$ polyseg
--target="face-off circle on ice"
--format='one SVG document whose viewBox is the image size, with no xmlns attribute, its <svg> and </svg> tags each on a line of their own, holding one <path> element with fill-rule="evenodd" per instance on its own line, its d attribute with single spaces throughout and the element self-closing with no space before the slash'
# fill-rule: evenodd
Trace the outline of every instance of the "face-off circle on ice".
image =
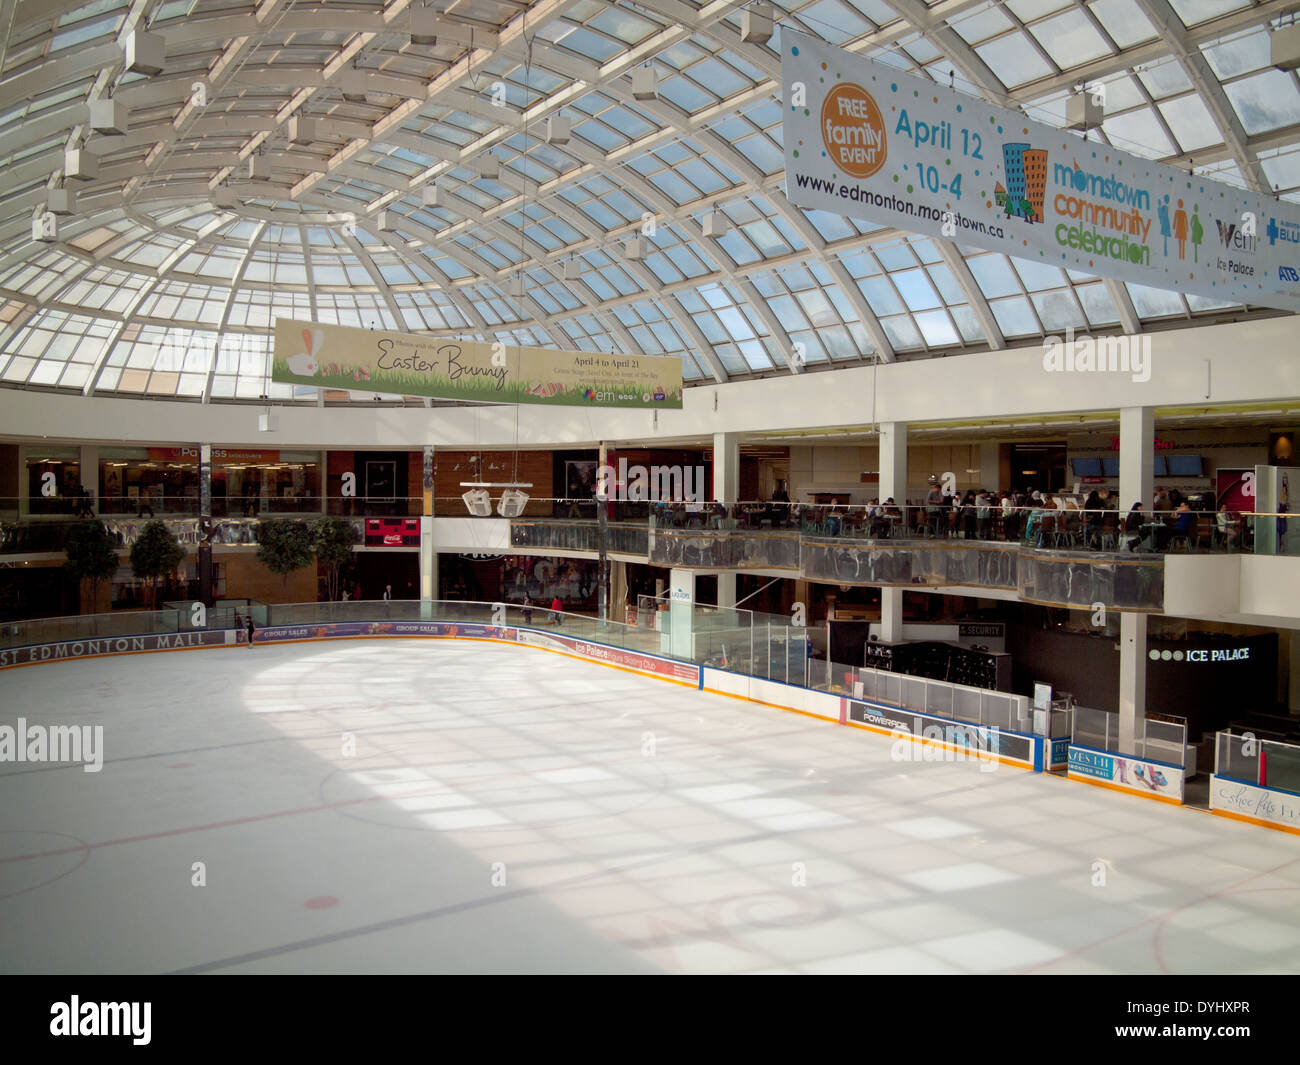
<svg viewBox="0 0 1300 1065">
<path fill-rule="evenodd" d="M 888 738 L 529 648 L 474 641 L 382 639 L 115 657 L 0 673 L 0 701 L 39 724 L 103 725 L 103 766 L 0 763 L 0 954 L 9 972 L 1283 972 L 1300 963 L 1300 844 L 1291 837 L 1005 767 L 986 773 L 978 763 L 895 761 Z"/>
</svg>

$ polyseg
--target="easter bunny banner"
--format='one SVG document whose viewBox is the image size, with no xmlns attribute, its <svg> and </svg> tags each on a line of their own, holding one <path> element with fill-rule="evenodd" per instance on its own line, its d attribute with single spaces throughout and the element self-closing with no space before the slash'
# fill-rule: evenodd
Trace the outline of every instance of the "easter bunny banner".
<svg viewBox="0 0 1300 1065">
<path fill-rule="evenodd" d="M 323 388 L 483 402 L 631 408 L 682 408 L 681 360 L 677 358 L 544 349 L 278 319 L 275 325 L 271 380 Z"/>
</svg>

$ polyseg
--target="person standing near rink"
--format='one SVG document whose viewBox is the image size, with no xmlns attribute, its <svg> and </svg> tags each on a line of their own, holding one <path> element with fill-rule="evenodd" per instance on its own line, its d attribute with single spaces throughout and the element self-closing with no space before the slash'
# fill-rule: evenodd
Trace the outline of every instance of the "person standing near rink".
<svg viewBox="0 0 1300 1065">
<path fill-rule="evenodd" d="M 559 626 L 562 624 L 562 616 L 563 604 L 558 594 L 553 599 L 550 607 L 552 624 Z"/>
<path fill-rule="evenodd" d="M 248 645 L 251 649 L 253 645 L 256 628 L 251 611 L 245 620 L 245 627 L 247 634 Z"/>
</svg>

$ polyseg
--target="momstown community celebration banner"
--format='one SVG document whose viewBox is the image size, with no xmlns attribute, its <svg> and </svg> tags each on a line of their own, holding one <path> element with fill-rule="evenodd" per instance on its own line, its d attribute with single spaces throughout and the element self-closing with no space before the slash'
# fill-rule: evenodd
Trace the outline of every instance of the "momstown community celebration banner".
<svg viewBox="0 0 1300 1065">
<path fill-rule="evenodd" d="M 682 408 L 681 359 L 522 347 L 280 319 L 275 324 L 271 378 L 275 381 L 314 386 L 471 401 L 627 408 Z"/>
<path fill-rule="evenodd" d="M 781 34 L 785 119 L 783 132 L 788 197 L 794 204 L 859 218 L 1109 278 L 1294 311 L 1300 309 L 1300 208 L 1159 164 L 1052 127 L 797 33 Z"/>
</svg>

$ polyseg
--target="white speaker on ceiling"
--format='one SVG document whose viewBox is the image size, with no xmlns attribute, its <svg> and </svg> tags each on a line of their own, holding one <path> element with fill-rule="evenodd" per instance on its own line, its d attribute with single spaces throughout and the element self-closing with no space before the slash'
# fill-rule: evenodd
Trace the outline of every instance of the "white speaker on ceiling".
<svg viewBox="0 0 1300 1065">
<path fill-rule="evenodd" d="M 553 115 L 548 118 L 547 124 L 546 139 L 549 144 L 562 145 L 567 144 L 570 139 L 571 129 L 571 121 L 568 117 L 561 115 Z"/>
<path fill-rule="evenodd" d="M 56 188 L 47 191 L 47 209 L 56 215 L 70 215 L 75 212 L 76 202 L 76 194 L 72 190 L 64 188 Z"/>
<path fill-rule="evenodd" d="M 98 168 L 98 158 L 84 148 L 66 149 L 65 154 L 64 176 L 68 179 L 86 181 L 96 179 Z"/>
<path fill-rule="evenodd" d="M 1300 23 L 1295 23 L 1276 29 L 1270 36 L 1270 59 L 1272 66 L 1282 70 L 1292 70 L 1300 68 Z"/>
<path fill-rule="evenodd" d="M 314 143 L 319 139 L 318 135 L 319 131 L 317 121 L 312 118 L 296 115 L 289 119 L 287 126 L 290 143 L 297 145 L 306 145 Z"/>
<path fill-rule="evenodd" d="M 773 9 L 771 5 L 764 3 L 757 3 L 742 12 L 741 23 L 741 40 L 747 43 L 756 44 L 764 44 L 771 38 L 773 31 Z"/>
<path fill-rule="evenodd" d="M 718 211 L 712 211 L 705 215 L 702 221 L 702 229 L 704 236 L 716 238 L 723 236 L 730 230 L 730 222 L 725 215 Z"/>
<path fill-rule="evenodd" d="M 126 105 L 111 98 L 91 100 L 89 104 L 89 125 L 94 132 L 106 135 L 118 135 L 125 134 L 128 128 L 130 112 Z"/>
<path fill-rule="evenodd" d="M 652 66 L 641 66 L 634 69 L 632 73 L 633 91 L 634 99 L 648 101 L 658 99 L 657 76 L 657 70 Z"/>
<path fill-rule="evenodd" d="M 162 35 L 135 29 L 129 33 L 125 42 L 124 53 L 125 66 L 128 71 L 148 75 L 156 75 L 164 69 L 166 56 L 166 41 Z"/>
</svg>

